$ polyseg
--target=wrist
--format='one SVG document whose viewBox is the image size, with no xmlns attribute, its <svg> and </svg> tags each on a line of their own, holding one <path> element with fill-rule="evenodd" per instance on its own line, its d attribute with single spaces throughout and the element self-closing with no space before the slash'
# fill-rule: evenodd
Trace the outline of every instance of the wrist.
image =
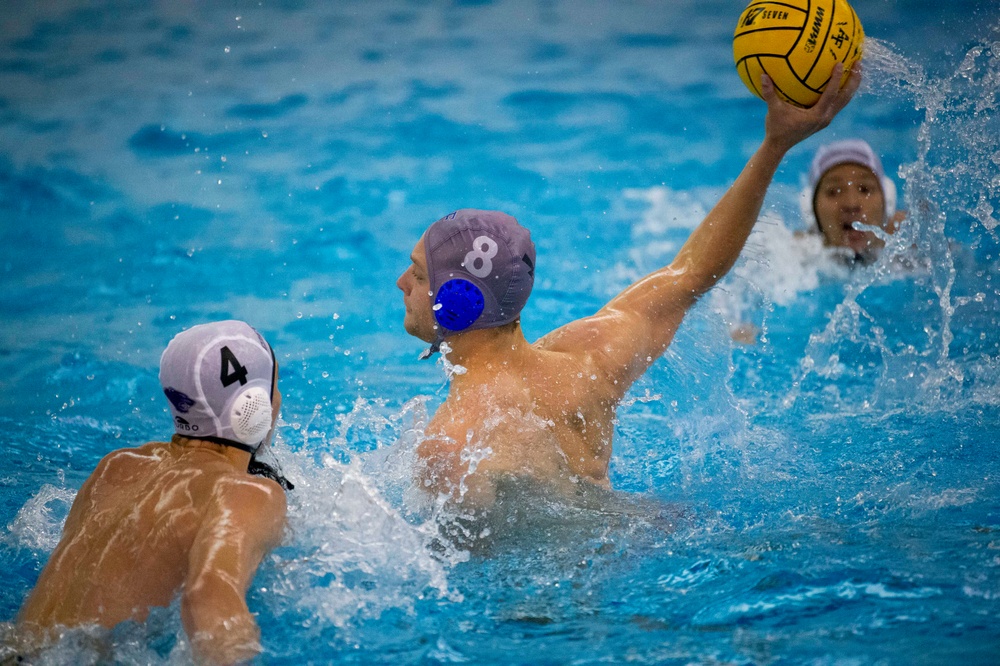
<svg viewBox="0 0 1000 666">
<path fill-rule="evenodd" d="M 781 161 L 794 144 L 789 144 L 781 141 L 767 134 L 758 149 L 758 154 L 765 159 L 773 160 L 776 164 Z"/>
</svg>

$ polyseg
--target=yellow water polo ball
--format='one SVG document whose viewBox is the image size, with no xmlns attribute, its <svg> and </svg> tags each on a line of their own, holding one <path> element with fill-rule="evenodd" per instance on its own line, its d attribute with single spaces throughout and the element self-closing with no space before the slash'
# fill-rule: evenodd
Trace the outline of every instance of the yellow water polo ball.
<svg viewBox="0 0 1000 666">
<path fill-rule="evenodd" d="M 802 108 L 814 105 L 830 79 L 835 62 L 844 62 L 845 72 L 840 86 L 847 80 L 851 66 L 861 58 L 864 33 L 856 13 L 846 0 L 752 0 L 740 16 L 734 36 L 734 58 L 739 75 L 749 89 L 760 98 L 761 74 L 766 72 L 772 80 L 779 97 Z"/>
</svg>

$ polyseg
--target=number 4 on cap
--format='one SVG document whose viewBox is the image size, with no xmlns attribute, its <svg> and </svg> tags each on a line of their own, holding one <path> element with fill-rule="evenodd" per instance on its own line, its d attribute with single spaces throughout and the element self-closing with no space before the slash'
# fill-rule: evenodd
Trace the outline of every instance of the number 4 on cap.
<svg viewBox="0 0 1000 666">
<path fill-rule="evenodd" d="M 247 384 L 247 379 L 248 369 L 240 364 L 238 360 L 227 346 L 223 346 L 221 350 L 221 361 L 220 380 L 224 388 L 228 387 L 238 381 L 241 386 Z"/>
</svg>

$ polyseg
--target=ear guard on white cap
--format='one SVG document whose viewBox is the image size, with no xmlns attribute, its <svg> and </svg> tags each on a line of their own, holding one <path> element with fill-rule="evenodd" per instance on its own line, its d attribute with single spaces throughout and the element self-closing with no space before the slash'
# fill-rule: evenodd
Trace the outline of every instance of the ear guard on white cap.
<svg viewBox="0 0 1000 666">
<path fill-rule="evenodd" d="M 270 396 L 262 387 L 252 387 L 237 395 L 230 409 L 230 422 L 234 437 L 244 444 L 255 446 L 262 442 L 271 425 L 272 418 Z"/>
<path fill-rule="evenodd" d="M 818 222 L 816 218 L 814 205 L 815 195 L 815 190 L 806 184 L 800 192 L 799 197 L 800 212 L 807 228 L 815 231 L 819 230 Z M 897 201 L 897 189 L 893 180 L 887 176 L 883 176 L 880 180 L 885 207 L 885 220 L 889 222 L 896 213 Z"/>
</svg>

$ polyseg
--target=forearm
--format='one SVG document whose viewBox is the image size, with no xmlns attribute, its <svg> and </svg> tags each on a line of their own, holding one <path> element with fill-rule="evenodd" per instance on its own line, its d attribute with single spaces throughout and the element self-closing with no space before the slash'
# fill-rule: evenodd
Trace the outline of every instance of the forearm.
<svg viewBox="0 0 1000 666">
<path fill-rule="evenodd" d="M 772 82 L 765 75 L 762 79 L 762 94 L 769 107 L 765 123 L 765 139 L 733 185 L 685 244 L 671 268 L 682 275 L 680 285 L 689 291 L 690 297 L 696 298 L 714 285 L 735 263 L 758 217 L 768 188 L 783 157 L 792 147 L 829 124 L 833 118 L 849 101 L 860 84 L 860 65 L 856 66 L 843 90 L 828 85 L 816 105 L 808 109 L 800 109 L 784 103 L 777 98 Z M 837 62 L 831 75 L 831 81 L 840 80 L 843 69 Z"/>
<path fill-rule="evenodd" d="M 240 663 L 252 659 L 260 653 L 260 631 L 243 598 L 230 589 L 211 589 L 207 586 L 199 591 L 183 594 L 181 608 L 182 621 L 190 641 L 197 663 L 215 665 Z"/>
<path fill-rule="evenodd" d="M 731 269 L 739 256 L 759 215 L 768 188 L 787 149 L 774 141 L 765 139 L 734 183 L 688 239 L 669 268 L 691 293 L 691 298 L 696 298 L 709 289 Z"/>
<path fill-rule="evenodd" d="M 843 89 L 828 85 L 816 105 L 808 109 L 801 109 L 780 101 L 768 76 L 762 76 L 761 92 L 769 108 L 765 121 L 765 139 L 731 187 L 683 246 L 672 264 L 648 275 L 625 289 L 594 316 L 572 326 L 580 340 L 574 348 L 587 350 L 596 370 L 607 380 L 610 392 L 621 397 L 632 383 L 669 345 L 688 309 L 732 268 L 744 246 L 759 215 L 767 190 L 782 159 L 792 147 L 826 126 L 849 101 L 860 84 L 860 72 L 857 66 Z M 843 69 L 838 62 L 831 73 L 831 81 L 840 80 Z M 563 332 L 562 339 L 570 338 L 569 333 Z"/>
</svg>

